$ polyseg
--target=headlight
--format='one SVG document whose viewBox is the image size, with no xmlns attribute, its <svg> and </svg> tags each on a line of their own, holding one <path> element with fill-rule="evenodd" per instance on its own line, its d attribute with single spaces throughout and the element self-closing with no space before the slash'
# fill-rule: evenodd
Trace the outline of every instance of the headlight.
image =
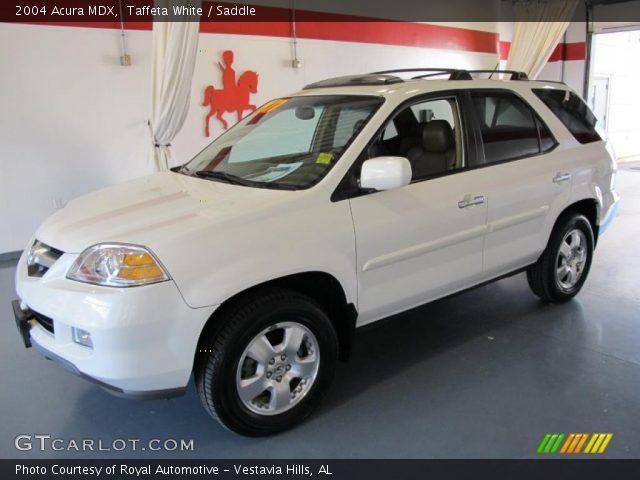
<svg viewBox="0 0 640 480">
<path fill-rule="evenodd" d="M 121 287 L 137 286 L 165 281 L 170 279 L 165 270 L 150 252 L 143 247 L 112 244 L 99 244 L 86 249 L 76 260 L 67 273 L 67 279 L 104 286 Z"/>
</svg>

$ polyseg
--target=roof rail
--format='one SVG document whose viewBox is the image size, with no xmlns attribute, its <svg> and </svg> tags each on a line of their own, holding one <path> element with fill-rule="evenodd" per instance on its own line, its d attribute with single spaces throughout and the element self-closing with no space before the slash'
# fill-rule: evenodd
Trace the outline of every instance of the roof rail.
<svg viewBox="0 0 640 480">
<path fill-rule="evenodd" d="M 415 79 L 426 78 L 443 74 L 450 74 L 449 80 L 471 80 L 474 73 L 491 73 L 489 74 L 500 73 L 511 74 L 510 80 L 528 80 L 528 76 L 525 72 L 512 70 L 501 70 L 497 69 L 491 70 L 486 70 L 476 69 L 472 70 L 445 68 L 427 68 L 409 68 L 389 70 L 374 72 L 374 74 L 409 73 L 407 72 L 429 72 L 411 78 Z"/>
<path fill-rule="evenodd" d="M 413 77 L 414 79 L 421 78 L 443 74 L 450 74 L 449 80 L 470 80 L 471 78 L 467 71 L 462 69 L 442 68 L 434 68 L 428 67 L 426 68 L 410 68 L 396 69 L 374 72 L 373 74 L 409 73 L 412 72 L 431 72 L 426 74 Z"/>
<path fill-rule="evenodd" d="M 527 75 L 525 72 L 512 70 L 506 70 L 494 69 L 492 70 L 470 70 L 467 72 L 471 74 L 474 73 L 490 73 L 492 75 L 498 73 L 511 74 L 510 80 L 529 80 Z"/>
<path fill-rule="evenodd" d="M 445 74 L 449 74 L 449 80 L 473 80 L 472 74 L 479 73 L 490 73 L 490 79 L 493 74 L 498 73 L 510 74 L 510 80 L 528 80 L 526 73 L 520 71 L 510 70 L 473 70 L 446 68 L 436 68 L 429 67 L 425 68 L 410 68 L 394 69 L 374 72 L 366 74 L 335 77 L 323 80 L 306 85 L 303 89 L 324 88 L 328 87 L 376 85 L 386 85 L 404 82 L 403 78 L 391 74 L 400 73 L 410 73 L 423 72 L 413 77 L 411 79 L 421 79 Z"/>
<path fill-rule="evenodd" d="M 536 79 L 531 81 L 540 82 L 557 84 L 567 86 L 569 85 L 566 82 L 562 81 L 554 80 Z"/>
</svg>

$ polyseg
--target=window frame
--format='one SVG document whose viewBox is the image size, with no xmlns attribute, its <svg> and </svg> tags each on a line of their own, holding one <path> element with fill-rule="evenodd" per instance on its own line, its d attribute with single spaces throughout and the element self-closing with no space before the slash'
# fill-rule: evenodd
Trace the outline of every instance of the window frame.
<svg viewBox="0 0 640 480">
<path fill-rule="evenodd" d="M 533 110 L 536 123 L 536 127 L 538 132 L 538 139 L 540 154 L 545 154 L 550 152 L 554 150 L 558 146 L 558 142 L 555 137 L 553 133 L 546 123 L 544 123 L 540 116 Z M 542 134 L 543 126 L 549 134 L 552 141 L 552 145 L 543 151 L 542 144 Z"/>
<path fill-rule="evenodd" d="M 467 102 L 464 96 L 467 90 L 459 89 L 453 89 L 420 94 L 405 100 L 396 106 L 380 125 L 356 158 L 337 186 L 331 196 L 331 202 L 335 202 L 381 192 L 368 191 L 352 185 L 352 179 L 358 180 L 360 170 L 365 158 L 365 154 L 377 139 L 381 137 L 389 123 L 403 110 L 412 106 L 430 101 L 453 99 L 456 103 L 457 115 L 461 131 L 462 161 L 462 167 L 419 178 L 411 181 L 410 185 L 450 175 L 461 173 L 474 168 L 477 162 L 477 129 L 470 125 L 468 120 L 463 111 Z"/>
<path fill-rule="evenodd" d="M 550 153 L 557 148 L 559 144 L 553 132 L 544 121 L 536 110 L 527 99 L 514 90 L 503 88 L 473 88 L 466 91 L 468 95 L 467 99 L 468 103 L 465 113 L 471 117 L 470 123 L 473 124 L 476 131 L 476 135 L 479 140 L 478 151 L 481 161 L 473 168 L 480 168 L 498 165 L 515 161 L 533 158 Z M 481 121 L 478 117 L 473 101 L 472 94 L 476 92 L 487 94 L 505 94 L 510 95 L 520 100 L 531 113 L 535 123 L 539 151 L 537 153 L 520 155 L 515 157 L 493 162 L 487 162 L 485 154 L 484 144 L 482 137 Z M 542 125 L 549 133 L 552 140 L 552 146 L 543 151 L 542 146 L 541 129 Z"/>
</svg>

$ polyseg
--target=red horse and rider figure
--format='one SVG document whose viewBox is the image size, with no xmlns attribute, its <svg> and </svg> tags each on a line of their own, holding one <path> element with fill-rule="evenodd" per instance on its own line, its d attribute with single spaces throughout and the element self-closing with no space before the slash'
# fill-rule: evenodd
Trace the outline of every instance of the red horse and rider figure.
<svg viewBox="0 0 640 480">
<path fill-rule="evenodd" d="M 236 84 L 236 75 L 235 71 L 232 67 L 234 59 L 234 55 L 232 51 L 228 50 L 223 52 L 222 56 L 224 64 L 218 62 L 223 78 L 223 89 L 217 89 L 211 85 L 206 87 L 202 106 L 209 106 L 210 110 L 206 117 L 205 124 L 205 136 L 210 137 L 209 122 L 211 117 L 215 114 L 216 118 L 222 122 L 224 129 L 228 129 L 228 124 L 222 115 L 226 112 L 237 112 L 238 121 L 242 120 L 244 111 L 249 110 L 254 111 L 257 107 L 249 102 L 250 94 L 257 94 L 258 74 L 254 71 L 248 70 L 241 74 Z"/>
</svg>

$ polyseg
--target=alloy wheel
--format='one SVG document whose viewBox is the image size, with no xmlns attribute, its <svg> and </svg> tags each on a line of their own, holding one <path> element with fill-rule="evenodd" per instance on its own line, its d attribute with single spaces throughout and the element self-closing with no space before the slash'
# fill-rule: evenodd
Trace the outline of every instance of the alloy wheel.
<svg viewBox="0 0 640 480">
<path fill-rule="evenodd" d="M 240 358 L 236 375 L 236 386 L 239 397 L 244 406 L 253 412 L 262 415 L 275 415 L 280 414 L 292 408 L 301 401 L 314 384 L 319 370 L 320 354 L 317 339 L 309 328 L 297 322 L 281 322 L 264 329 L 251 340 Z"/>
<path fill-rule="evenodd" d="M 576 228 L 566 233 L 561 243 L 556 259 L 556 268 L 555 275 L 558 286 L 564 291 L 569 291 L 575 287 L 579 281 L 583 273 L 587 259 L 587 240 L 583 231 Z"/>
</svg>

